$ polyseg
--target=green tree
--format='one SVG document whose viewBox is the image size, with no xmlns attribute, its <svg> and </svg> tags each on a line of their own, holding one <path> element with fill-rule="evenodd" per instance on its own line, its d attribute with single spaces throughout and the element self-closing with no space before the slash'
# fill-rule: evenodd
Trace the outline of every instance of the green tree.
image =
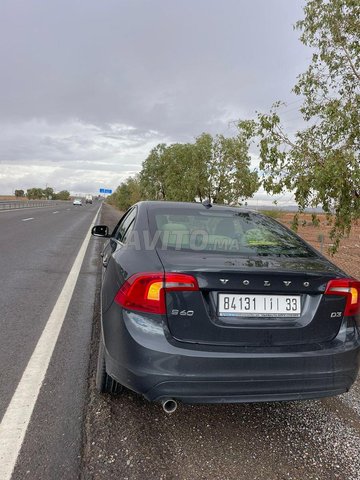
<svg viewBox="0 0 360 480">
<path fill-rule="evenodd" d="M 304 10 L 304 19 L 297 22 L 296 26 L 301 32 L 300 40 L 313 50 L 312 60 L 306 72 L 299 76 L 293 91 L 303 100 L 300 110 L 306 125 L 294 135 L 289 134 L 280 118 L 279 108 L 282 104 L 276 103 L 270 113 L 258 115 L 255 121 L 240 121 L 239 126 L 240 132 L 249 139 L 256 140 L 259 148 L 260 168 L 263 173 L 263 185 L 268 193 L 277 194 L 286 190 L 294 191 L 300 212 L 307 207 L 322 206 L 332 224 L 331 236 L 333 240 L 332 252 L 336 251 L 342 237 L 350 232 L 352 224 L 360 218 L 360 29 L 360 3 L 355 0 L 308 0 Z"/>
<path fill-rule="evenodd" d="M 18 197 L 24 197 L 25 193 L 24 190 L 20 189 L 16 189 L 18 190 L 15 190 L 15 196 Z"/>
<path fill-rule="evenodd" d="M 130 177 L 123 182 L 119 185 L 114 193 L 107 198 L 107 202 L 113 205 L 119 209 L 125 211 L 132 205 L 136 203 L 141 200 L 140 187 L 140 182 L 138 176 Z"/>
<path fill-rule="evenodd" d="M 196 177 L 198 180 L 198 193 L 200 198 L 207 198 L 216 203 L 237 204 L 248 198 L 252 197 L 258 188 L 258 177 L 257 172 L 250 169 L 251 159 L 249 153 L 249 146 L 247 137 L 241 133 L 235 137 L 228 138 L 222 135 L 217 135 L 214 137 L 206 133 L 197 138 L 196 142 L 197 154 L 197 166 L 195 172 Z"/>
<path fill-rule="evenodd" d="M 165 144 L 160 144 L 153 148 L 147 158 L 143 163 L 140 175 L 141 188 L 144 198 L 156 200 L 166 200 L 166 159 L 164 154 L 167 148 Z"/>
<path fill-rule="evenodd" d="M 31 189 L 27 189 L 27 191 L 26 195 L 28 199 L 43 199 L 44 197 L 44 190 L 40 188 L 29 188 Z"/>
<path fill-rule="evenodd" d="M 213 137 L 209 133 L 204 133 L 196 139 L 195 143 L 165 145 L 161 144 L 152 150 L 144 163 L 140 176 L 142 193 L 145 198 L 158 200 L 191 201 L 208 199 L 218 203 L 237 204 L 243 199 L 251 197 L 258 188 L 258 177 L 256 172 L 250 170 L 250 157 L 248 151 L 248 142 L 245 136 L 238 136 L 234 138 L 227 138 L 221 135 Z"/>
<path fill-rule="evenodd" d="M 196 170 L 195 145 L 190 143 L 184 144 L 177 143 L 169 146 L 163 151 L 163 158 L 165 170 L 164 175 L 164 186 L 166 193 L 166 199 L 174 201 L 194 201 L 197 195 L 196 176 L 195 172 Z"/>
<path fill-rule="evenodd" d="M 52 195 L 53 199 L 62 200 L 69 200 L 70 198 L 70 192 L 66 190 L 63 190 L 55 194 Z"/>
<path fill-rule="evenodd" d="M 43 191 L 43 196 L 47 199 L 52 199 L 54 197 L 55 193 L 54 194 L 54 189 L 50 187 L 46 187 Z"/>
</svg>

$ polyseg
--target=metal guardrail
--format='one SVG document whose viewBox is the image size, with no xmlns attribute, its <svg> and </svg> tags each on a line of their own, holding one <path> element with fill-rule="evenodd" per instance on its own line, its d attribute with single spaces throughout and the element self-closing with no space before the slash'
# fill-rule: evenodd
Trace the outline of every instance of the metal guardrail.
<svg viewBox="0 0 360 480">
<path fill-rule="evenodd" d="M 30 200 L 28 201 L 0 201 L 0 211 L 3 210 L 8 210 L 25 208 L 38 207 L 54 206 L 65 203 L 66 201 L 43 200 Z"/>
</svg>

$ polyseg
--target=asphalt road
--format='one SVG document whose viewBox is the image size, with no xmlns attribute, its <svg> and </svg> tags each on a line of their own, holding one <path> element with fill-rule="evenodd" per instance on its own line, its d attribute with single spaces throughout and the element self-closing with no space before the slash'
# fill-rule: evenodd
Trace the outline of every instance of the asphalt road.
<svg viewBox="0 0 360 480">
<path fill-rule="evenodd" d="M 358 381 L 351 392 L 336 398 L 317 401 L 253 404 L 249 405 L 180 406 L 174 414 L 166 415 L 161 408 L 128 391 L 117 397 L 103 396 L 96 391 L 94 378 L 99 335 L 100 239 L 91 239 L 69 308 L 36 404 L 13 475 L 13 479 L 55 480 L 59 479 L 178 480 L 360 480 L 360 382 Z M 65 281 L 98 207 L 94 205 L 81 207 L 72 206 L 0 213 L 0 298 L 1 306 L 0 329 L 0 419 L 6 409 Z M 99 222 L 113 226 L 119 218 L 119 212 L 104 204 Z"/>
<path fill-rule="evenodd" d="M 75 258 L 100 205 L 95 202 L 91 205 L 76 207 L 71 204 L 58 205 L 54 208 L 36 208 L 5 212 L 0 212 L 0 303 L 1 307 L 0 328 L 0 419 L 2 418 L 66 280 Z M 81 459 L 83 414 L 87 393 L 87 381 L 89 350 L 91 336 L 99 243 L 95 239 L 90 242 L 73 296 L 29 425 L 13 476 L 14 479 L 73 479 L 78 477 Z"/>
</svg>

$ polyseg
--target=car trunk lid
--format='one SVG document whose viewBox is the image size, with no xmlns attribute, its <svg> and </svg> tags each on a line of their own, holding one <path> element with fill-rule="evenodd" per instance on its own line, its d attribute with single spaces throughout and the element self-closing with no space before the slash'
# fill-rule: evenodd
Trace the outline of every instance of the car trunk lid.
<svg viewBox="0 0 360 480">
<path fill-rule="evenodd" d="M 197 252 L 159 250 L 158 254 L 166 272 L 176 272 L 189 274 L 195 277 L 199 286 L 199 291 L 184 291 L 168 292 L 166 296 L 168 328 L 173 338 L 181 342 L 215 345 L 238 346 L 265 346 L 298 345 L 329 341 L 337 335 L 341 324 L 345 301 L 342 297 L 322 295 L 329 280 L 343 276 L 342 272 L 321 257 L 305 258 L 235 257 L 219 254 L 208 255 Z M 253 311 L 240 310 L 240 302 L 253 304 Z M 269 310 L 269 305 L 280 301 L 282 312 Z M 297 306 L 295 310 L 285 310 L 288 300 Z M 259 306 L 265 303 L 268 309 L 258 316 Z M 235 309 L 224 309 L 224 301 L 229 306 L 232 302 Z"/>
</svg>

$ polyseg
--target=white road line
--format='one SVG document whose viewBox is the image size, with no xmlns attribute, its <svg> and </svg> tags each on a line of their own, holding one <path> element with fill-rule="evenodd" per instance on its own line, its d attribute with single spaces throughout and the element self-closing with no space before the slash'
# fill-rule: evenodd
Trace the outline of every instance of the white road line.
<svg viewBox="0 0 360 480">
<path fill-rule="evenodd" d="M 10 480 L 27 430 L 34 407 L 62 326 L 69 306 L 91 235 L 91 228 L 94 224 L 100 209 L 99 209 L 87 233 L 65 283 L 36 346 L 0 424 L 0 480 Z"/>
<path fill-rule="evenodd" d="M 53 214 L 60 213 L 58 211 L 54 211 Z"/>
<path fill-rule="evenodd" d="M 34 218 L 35 217 L 31 217 L 27 218 L 21 220 L 25 222 L 26 221 L 33 220 Z"/>
</svg>

